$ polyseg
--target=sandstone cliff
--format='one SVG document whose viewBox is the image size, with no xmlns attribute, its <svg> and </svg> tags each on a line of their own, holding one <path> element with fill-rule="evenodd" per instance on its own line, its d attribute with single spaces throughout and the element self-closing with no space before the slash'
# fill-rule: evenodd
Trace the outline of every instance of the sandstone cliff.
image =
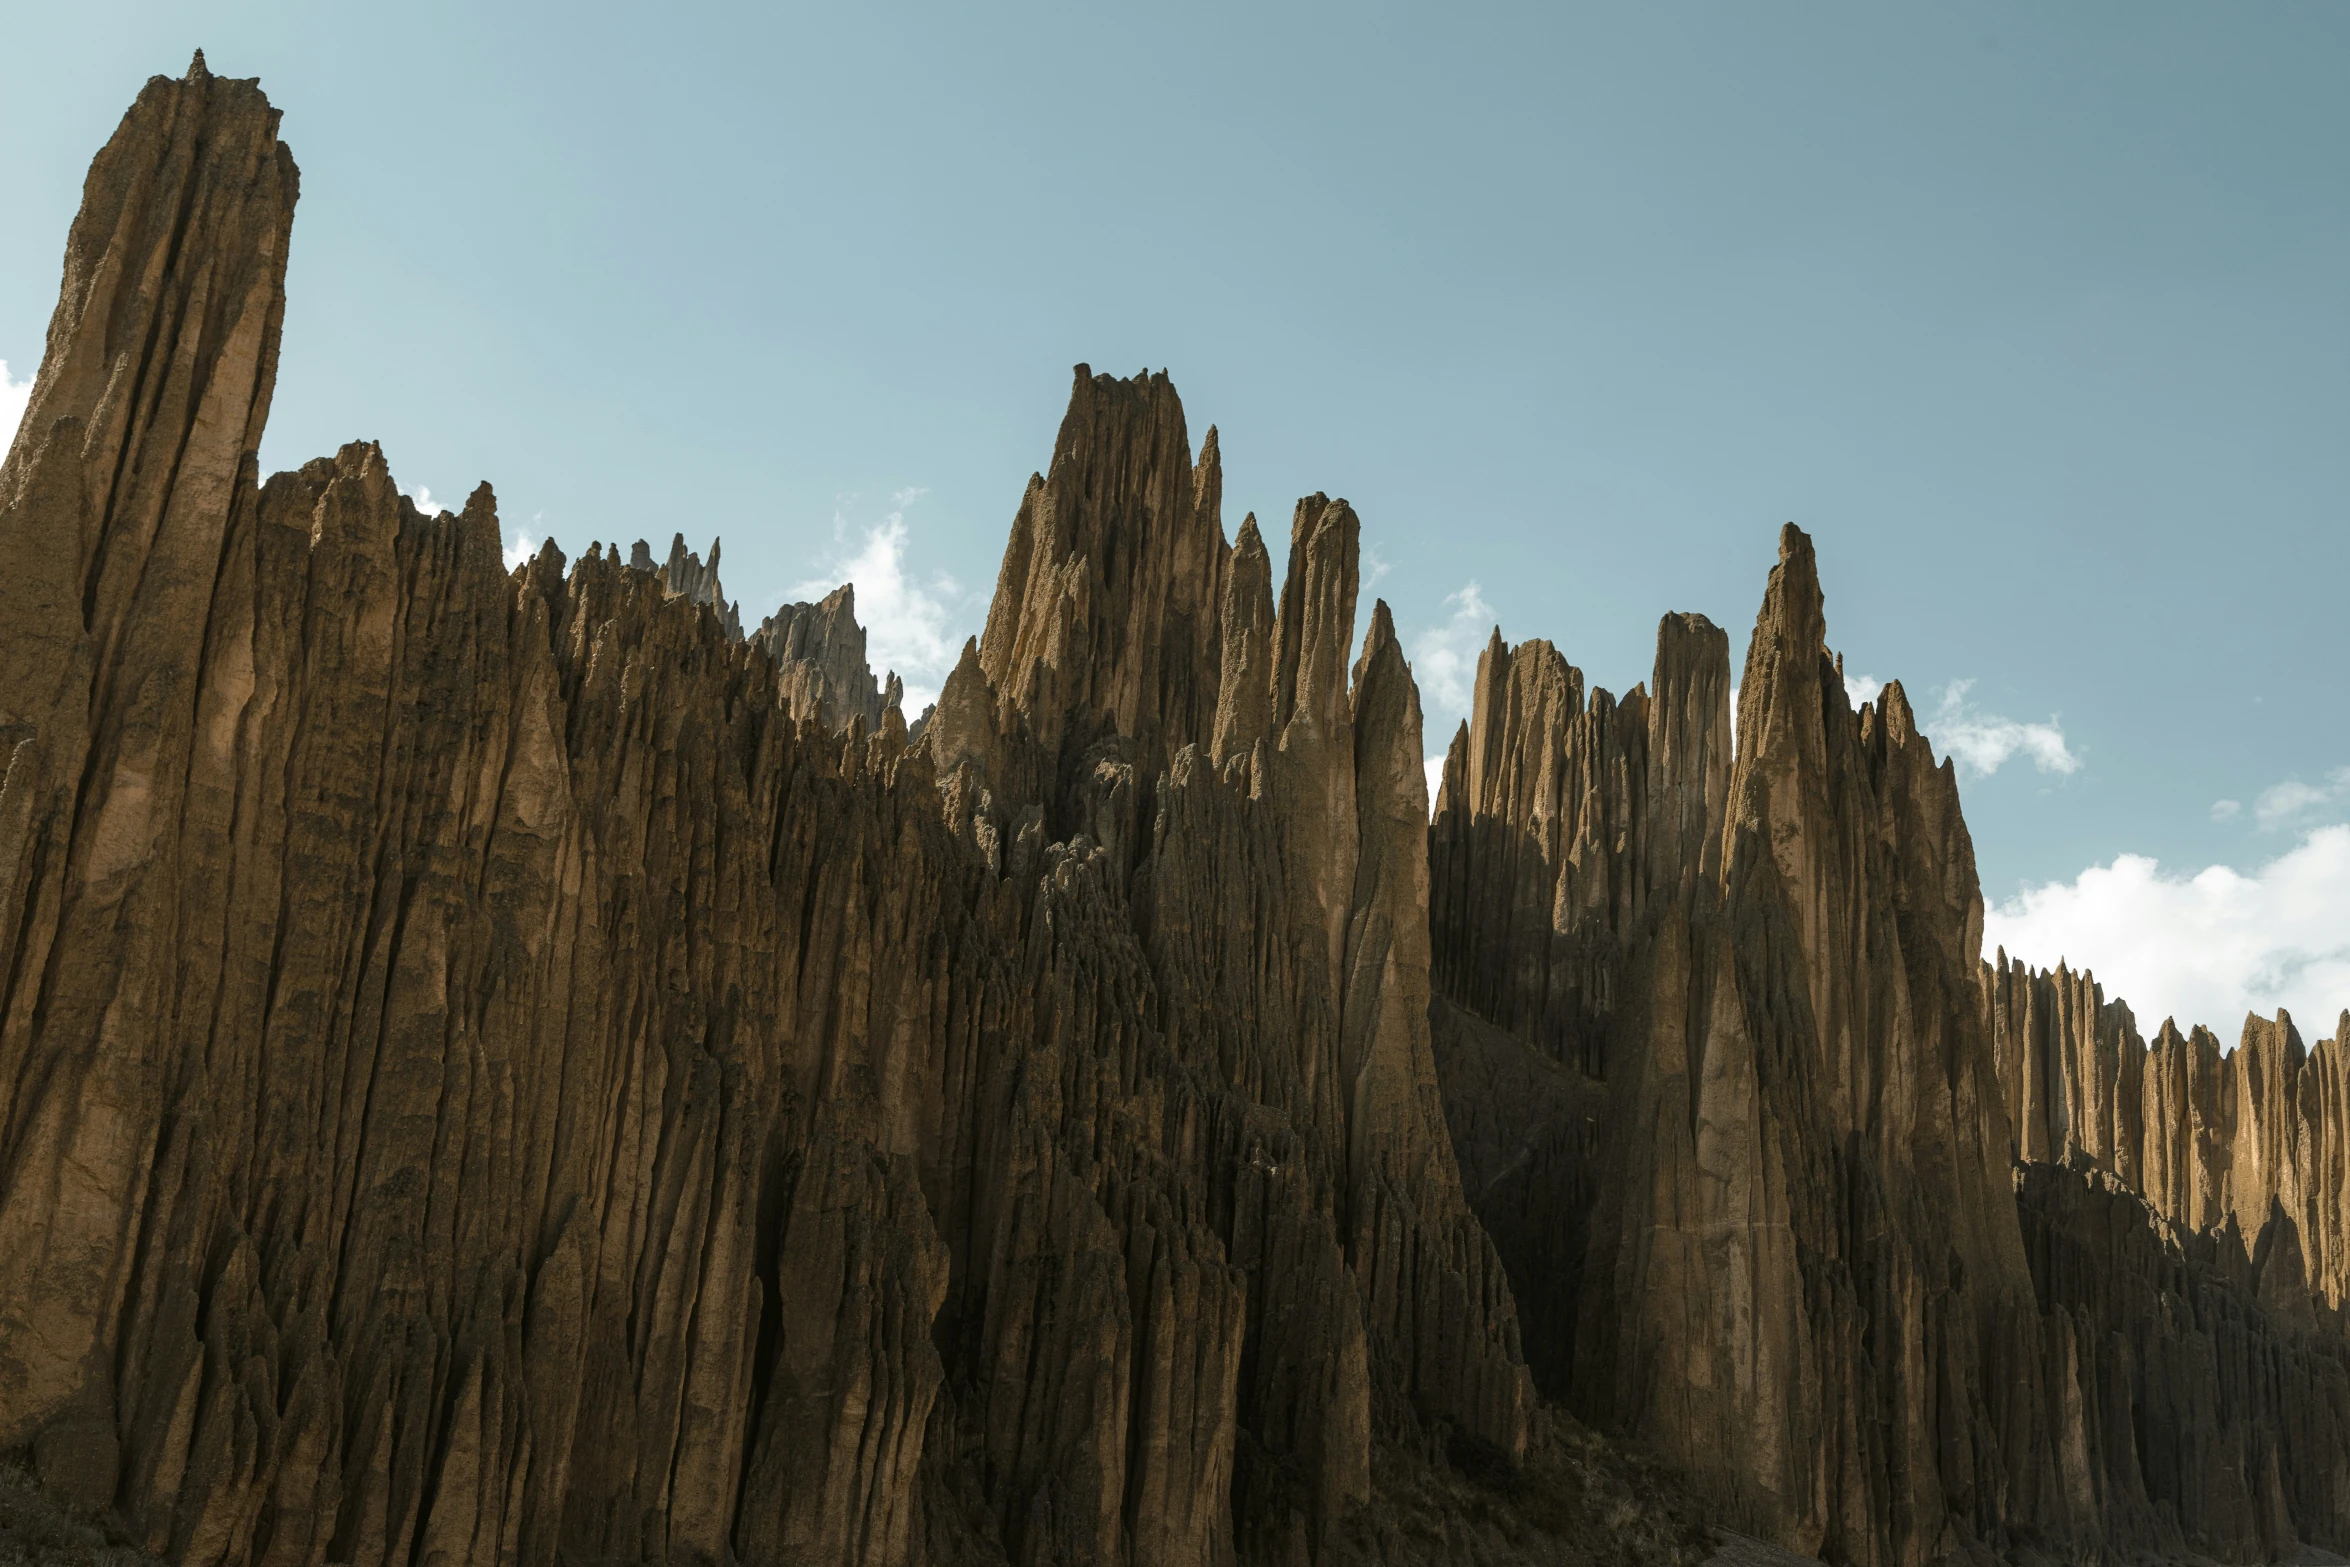
<svg viewBox="0 0 2350 1567">
<path fill-rule="evenodd" d="M 2341 1317 L 2340 1045 L 2305 1054 L 2287 1022 L 2254 1023 L 2225 1064 L 2207 1034 L 2146 1048 L 2083 979 L 1976 968 L 1981 905 L 1951 769 L 1935 766 L 1898 683 L 1853 713 L 1827 645 L 1810 543 L 1790 527 L 1747 656 L 1732 761 L 1727 639 L 1695 616 L 1660 626 L 1653 692 L 1595 693 L 1548 643 L 1491 644 L 1480 664 L 1474 717 L 1454 741 L 1432 842 L 1439 1058 L 1464 1181 L 1509 1265 L 1538 1378 L 1594 1418 L 1642 1433 L 1736 1519 L 1829 1559 L 1917 1563 L 1964 1551 L 2273 1556 L 2350 1536 L 2350 1450 Z"/>
<path fill-rule="evenodd" d="M 1660 628 L 1653 692 L 1594 693 L 1547 643 L 1491 644 L 1480 666 L 1474 719 L 1454 741 L 1434 834 L 1436 974 L 1452 1009 L 1444 1078 L 1463 1163 L 1536 1330 L 1528 1353 L 1549 1387 L 1595 1417 L 1643 1434 L 1748 1526 L 1807 1551 L 1858 1562 L 1932 1561 L 2028 1516 L 2041 1460 L 2033 1388 L 2014 1368 L 2035 1363 L 2036 1314 L 2008 1182 L 2007 1137 L 1988 1042 L 1970 1000 L 1981 909 L 1952 772 L 1935 764 L 1897 684 L 1854 714 L 1825 644 L 1821 594 L 1809 540 L 1789 527 L 1747 654 L 1733 760 L 1727 637 L 1699 617 L 1669 616 Z M 1506 1093 L 1510 1120 L 1494 1116 L 1495 1084 L 1541 1084 Z"/>
<path fill-rule="evenodd" d="M 0 644 L 0 892 L 11 962 L 0 998 L 0 1441 L 76 1504 L 117 1509 L 139 1544 L 183 1562 L 628 1559 L 1202 1562 L 1323 1556 L 1368 1500 L 1374 1450 L 1459 1433 L 1507 1456 L 1524 1450 L 1531 1401 L 1502 1270 L 1460 1195 L 1429 1059 L 1418 701 L 1382 611 L 1350 678 L 1357 528 L 1343 502 L 1306 502 L 1272 653 L 1226 681 L 1213 438 L 1194 465 L 1171 386 L 1079 375 L 1055 460 L 1019 512 L 997 612 L 924 746 L 840 712 L 826 650 L 738 637 L 712 563 L 541 555 L 509 576 L 487 486 L 457 516 L 419 516 L 367 444 L 261 484 L 254 459 L 273 374 L 295 175 L 261 94 L 198 67 L 149 86 L 95 166 L 26 430 L 0 476 L 0 557 L 22 605 Z M 1219 772 L 1205 754 L 1228 689 L 1245 752 Z"/>
<path fill-rule="evenodd" d="M 2168 1027 L 2150 1050 L 2086 978 L 1980 964 L 1981 902 L 1957 793 L 1896 684 L 1856 713 L 1843 696 L 1810 540 L 1788 528 L 1735 686 L 1727 635 L 1698 615 L 1663 620 L 1651 684 L 1615 699 L 1544 642 L 1490 643 L 1429 824 L 1418 692 L 1384 603 L 1358 639 L 1359 519 L 1343 499 L 1300 500 L 1280 577 L 1253 515 L 1226 539 L 1216 431 L 1196 450 L 1168 379 L 1077 374 L 1050 462 L 1018 504 L 988 621 L 916 729 L 869 667 L 849 588 L 743 632 L 711 553 L 553 549 L 508 573 L 488 485 L 456 515 L 420 516 L 369 443 L 262 481 L 256 456 L 274 377 L 296 174 L 258 87 L 207 73 L 150 83 L 92 169 L 33 401 L 0 480 L 0 1090 L 0 1459 L 145 1550 L 184 1562 L 1494 1563 L 1689 1556 L 1693 1511 L 1849 1563 L 2290 1555 L 2308 1541 L 2350 1549 L 2342 1031 L 2310 1052 L 2281 1018 L 2230 1056 Z M 1628 1463 L 1567 1410 L 1651 1454 L 1675 1480 Z"/>
</svg>

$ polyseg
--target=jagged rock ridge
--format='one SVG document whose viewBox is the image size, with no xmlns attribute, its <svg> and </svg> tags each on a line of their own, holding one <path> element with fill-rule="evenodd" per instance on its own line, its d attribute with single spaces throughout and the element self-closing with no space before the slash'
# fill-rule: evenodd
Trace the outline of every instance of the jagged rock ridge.
<svg viewBox="0 0 2350 1567">
<path fill-rule="evenodd" d="M 2332 1063 L 2256 1026 L 2223 1092 L 2214 1054 L 2124 1048 L 2067 983 L 1980 970 L 1981 903 L 1951 767 L 1935 765 L 1898 682 L 1854 713 L 1827 644 L 1810 541 L 1789 527 L 1749 649 L 1731 760 L 1727 639 L 1695 616 L 1661 625 L 1653 692 L 1594 693 L 1547 643 L 1491 644 L 1479 667 L 1474 718 L 1453 741 L 1432 843 L 1439 1058 L 1464 1180 L 1508 1264 L 1539 1380 L 1596 1419 L 1644 1434 L 1744 1525 L 1831 1560 L 1902 1563 L 2035 1551 L 2272 1559 L 2350 1536 L 2350 1347 L 2307 1282 L 2295 1229 L 2341 1230 Z M 2237 1220 L 2190 1194 L 2224 1192 L 2252 1216 Z"/>
<path fill-rule="evenodd" d="M 785 704 L 794 717 L 812 719 L 842 731 L 860 719 L 867 734 L 879 732 L 887 709 L 901 709 L 903 686 L 894 670 L 877 684 L 866 659 L 866 634 L 855 618 L 854 583 L 841 586 L 816 603 L 786 603 L 762 623 L 755 636 L 773 660 L 783 686 Z"/>
<path fill-rule="evenodd" d="M 1459 1194 L 1428 1059 L 1417 697 L 1382 611 L 1349 682 L 1357 530 L 1343 502 L 1305 506 L 1277 664 L 1248 665 L 1233 712 L 1280 717 L 1222 774 L 1202 754 L 1224 693 L 1213 444 L 1194 467 L 1171 387 L 1080 375 L 1062 442 L 1015 526 L 1015 549 L 1069 592 L 1004 608 L 1008 694 L 963 675 L 953 743 L 908 749 L 902 727 L 806 723 L 768 648 L 733 635 L 715 573 L 678 547 L 658 574 L 596 547 L 570 570 L 552 546 L 509 575 L 487 486 L 457 516 L 420 516 L 367 444 L 260 484 L 253 460 L 270 387 L 295 176 L 259 92 L 197 70 L 151 83 L 94 169 L 46 364 L 0 496 L 0 560 L 27 595 L 5 638 L 7 990 L 0 992 L 0 1227 L 12 1240 L 0 1313 L 0 1450 L 25 1451 L 51 1487 L 119 1512 L 139 1544 L 186 1561 L 674 1559 L 1187 1562 L 1327 1554 L 1362 1531 L 1374 1447 L 1460 1432 L 1506 1455 L 1524 1449 L 1531 1402 L 1501 1269 Z M 1082 614 L 1094 602 L 1167 617 L 1117 642 Z"/>
<path fill-rule="evenodd" d="M 2350 1362 L 2339 1315 L 2338 1042 L 2305 1056 L 2289 1027 L 2229 1068 L 2136 1066 L 2064 981 L 1980 966 L 1981 906 L 1952 771 L 1936 766 L 1898 685 L 1855 714 L 1830 657 L 1810 541 L 1788 529 L 1748 652 L 1732 746 L 1728 638 L 1700 616 L 1665 619 L 1651 689 L 1595 693 L 1547 643 L 1491 643 L 1429 827 L 1418 694 L 1383 603 L 1358 642 L 1359 522 L 1344 500 L 1301 500 L 1279 589 L 1254 517 L 1225 539 L 1217 432 L 1194 450 L 1172 385 L 1077 372 L 1051 462 L 1019 504 L 990 613 L 917 735 L 867 667 L 848 589 L 743 634 L 710 550 L 502 561 L 494 495 L 424 518 L 365 443 L 262 483 L 255 458 L 274 375 L 296 175 L 256 85 L 213 78 L 199 60 L 185 81 L 151 81 L 92 170 L 32 407 L 0 474 L 0 567 L 18 591 L 0 656 L 0 1452 L 173 1560 L 1253 1563 L 1546 1559 L 1538 1508 L 1407 1516 L 1395 1494 L 1453 1466 L 1539 1477 L 1559 1423 L 1538 1389 L 1662 1453 L 1728 1521 L 1854 1563 L 2197 1550 L 2240 1556 L 2350 1541 Z"/>
</svg>

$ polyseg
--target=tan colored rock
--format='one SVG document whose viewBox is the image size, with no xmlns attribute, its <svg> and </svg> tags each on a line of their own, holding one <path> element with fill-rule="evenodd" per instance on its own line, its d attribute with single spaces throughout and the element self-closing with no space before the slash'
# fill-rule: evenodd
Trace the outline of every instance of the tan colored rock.
<svg viewBox="0 0 2350 1567">
<path fill-rule="evenodd" d="M 868 735 L 881 732 L 886 710 L 900 706 L 903 687 L 893 670 L 885 682 L 877 683 L 866 659 L 866 632 L 855 619 L 854 583 L 844 585 L 816 603 L 785 604 L 763 622 L 754 637 L 774 661 L 785 705 L 794 718 L 815 721 L 838 731 L 861 719 Z"/>
<path fill-rule="evenodd" d="M 847 589 L 742 638 L 711 555 L 543 551 L 508 573 L 487 485 L 456 515 L 420 516 L 371 444 L 259 482 L 295 177 L 258 89 L 207 74 L 150 83 L 93 169 L 31 411 L 0 476 L 0 952 L 0 1419 L 0 1452 L 146 1550 L 198 1564 L 567 1561 L 1195 1564 L 1548 1560 L 1606 1539 L 1661 1561 L 1704 1535 L 1651 1533 L 1542 1388 L 1675 1467 L 1724 1520 L 1833 1561 L 1905 1564 L 2031 1552 L 2268 1555 L 2350 1543 L 2350 1339 L 2344 1338 L 2339 1039 L 2307 1052 L 2283 1019 L 2228 1058 L 2170 1029 L 2148 1050 L 2086 978 L 1980 967 L 1981 906 L 1957 794 L 1896 686 L 1855 714 L 1831 660 L 1810 541 L 1790 528 L 1749 648 L 1733 755 L 1727 637 L 1697 616 L 1662 623 L 1652 689 L 1597 693 L 1546 643 L 1491 643 L 1429 827 L 1418 693 L 1384 604 L 1356 643 L 1360 522 L 1343 499 L 1299 502 L 1280 594 L 1253 519 L 1226 544 L 1215 432 L 1194 459 L 1172 385 L 1078 373 L 1051 463 L 1020 504 L 991 613 L 917 735 L 866 665 Z"/>
<path fill-rule="evenodd" d="M 420 516 L 366 444 L 259 485 L 252 464 L 273 361 L 293 175 L 257 90 L 196 73 L 150 87 L 95 171 L 29 433 L 8 463 L 0 551 L 30 595 L 0 642 L 10 675 L 6 943 L 28 956 L 6 992 L 0 1427 L 62 1496 L 111 1511 L 148 1548 L 199 1563 L 609 1559 L 1221 1563 L 1328 1550 L 1370 1506 L 1373 1450 L 1461 1429 L 1507 1452 L 1523 1447 L 1529 1400 L 1500 1269 L 1458 1190 L 1429 1058 L 1417 699 L 1384 617 L 1348 688 L 1357 529 L 1343 502 L 1309 501 L 1280 614 L 1253 529 L 1228 593 L 1213 438 L 1194 464 L 1171 386 L 1080 375 L 1056 457 L 1017 521 L 998 608 L 919 744 L 871 715 L 849 597 L 744 644 L 709 559 L 543 552 L 509 574 L 487 486 L 458 515 Z M 1236 944 L 1231 966 L 1192 962 L 1201 934 Z M 1226 705 L 1233 766 L 1205 765 Z"/>
</svg>

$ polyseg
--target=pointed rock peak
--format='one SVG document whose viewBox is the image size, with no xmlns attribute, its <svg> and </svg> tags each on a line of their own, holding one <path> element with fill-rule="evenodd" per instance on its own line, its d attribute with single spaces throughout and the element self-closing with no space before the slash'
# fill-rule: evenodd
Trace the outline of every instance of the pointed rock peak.
<svg viewBox="0 0 2350 1567">
<path fill-rule="evenodd" d="M 1115 731 L 1141 743 L 1141 767 L 1209 737 L 1218 689 L 1217 617 L 1228 550 L 1215 514 L 1214 469 L 1195 470 L 1181 402 L 1172 383 L 1159 371 L 1129 379 L 1094 374 L 1080 364 L 1046 475 L 1028 490 L 1013 521 L 980 644 L 981 665 L 995 694 L 1026 717 L 1031 736 L 1050 748 L 1067 735 Z"/>
<path fill-rule="evenodd" d="M 1349 504 L 1318 492 L 1297 502 L 1285 582 L 1279 603 L 1276 645 L 1273 722 L 1277 732 L 1302 713 L 1322 732 L 1347 713 L 1346 656 L 1359 587 L 1359 521 Z"/>
<path fill-rule="evenodd" d="M 1658 703 L 1678 708 L 1695 698 L 1709 697 L 1715 683 L 1727 693 L 1729 671 L 1727 635 L 1702 614 L 1674 613 L 1660 618 L 1650 687 Z"/>
<path fill-rule="evenodd" d="M 657 568 L 647 541 L 640 539 L 634 543 L 629 564 L 632 569 L 650 572 Z"/>
<path fill-rule="evenodd" d="M 786 603 L 761 623 L 755 636 L 774 662 L 785 706 L 795 719 L 816 718 L 838 732 L 853 717 L 862 715 L 870 732 L 879 732 L 891 700 L 868 666 L 866 634 L 854 617 L 854 584 L 844 582 L 815 603 Z"/>
<path fill-rule="evenodd" d="M 1741 768 L 1749 756 L 1776 749 L 1789 756 L 1816 753 L 1829 698 L 1819 687 L 1835 680 L 1825 641 L 1824 606 L 1812 541 L 1791 522 L 1781 531 L 1778 562 L 1769 574 L 1764 600 L 1756 619 L 1739 688 L 1736 732 Z M 1836 710 L 1849 711 L 1838 683 L 1833 702 Z"/>
<path fill-rule="evenodd" d="M 1071 397 L 1057 438 L 1050 472 L 1058 472 L 1067 463 L 1086 463 L 1106 448 L 1143 446 L 1154 466 L 1174 467 L 1178 457 L 1188 477 L 1191 460 L 1180 395 L 1164 372 L 1139 374 L 1131 378 L 1093 374 L 1086 364 L 1075 365 Z"/>
<path fill-rule="evenodd" d="M 1245 521 L 1225 571 L 1218 614 L 1221 648 L 1218 695 L 1210 746 L 1211 761 L 1219 768 L 1232 756 L 1248 752 L 1269 730 L 1273 684 L 1272 661 L 1276 622 L 1269 558 L 1252 513 Z"/>
<path fill-rule="evenodd" d="M 923 739 L 941 775 L 968 757 L 984 765 L 996 736 L 994 703 L 975 637 L 967 641 L 955 667 L 944 683 L 937 701 L 925 716 Z"/>
<path fill-rule="evenodd" d="M 1771 575 L 1763 613 L 1791 633 L 1810 631 L 1809 645 L 1824 651 L 1824 603 L 1813 540 L 1792 522 L 1785 524 L 1780 535 L 1778 563 Z M 1804 642 L 1790 635 L 1789 646 L 1802 649 Z"/>
<path fill-rule="evenodd" d="M 1196 516 L 1213 529 L 1218 540 L 1222 539 L 1221 518 L 1221 495 L 1222 481 L 1218 430 L 1211 424 L 1204 438 L 1193 471 L 1194 511 Z"/>
<path fill-rule="evenodd" d="M 1889 737 L 1897 746 L 1907 746 L 1917 738 L 1917 729 L 1914 711 L 1899 680 L 1895 679 L 1886 683 L 1876 700 L 1879 717 L 1886 726 Z"/>
<path fill-rule="evenodd" d="M 1366 681 L 1375 669 L 1383 669 L 1391 653 L 1395 663 L 1408 673 L 1408 662 L 1403 658 L 1390 610 L 1384 599 L 1377 599 L 1352 675 L 1355 707 L 1359 717 L 1365 698 Z"/>
<path fill-rule="evenodd" d="M 478 484 L 465 503 L 460 518 L 460 526 L 488 552 L 488 558 L 502 562 L 503 541 L 494 492 L 489 482 L 485 481 Z"/>
<path fill-rule="evenodd" d="M 185 80 L 192 84 L 199 83 L 209 80 L 210 74 L 204 53 L 200 47 L 194 50 Z"/>
</svg>

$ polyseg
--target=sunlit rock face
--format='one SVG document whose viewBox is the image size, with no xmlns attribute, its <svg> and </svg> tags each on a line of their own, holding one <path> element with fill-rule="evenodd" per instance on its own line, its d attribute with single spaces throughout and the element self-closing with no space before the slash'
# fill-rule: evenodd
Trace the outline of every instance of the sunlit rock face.
<svg viewBox="0 0 2350 1567">
<path fill-rule="evenodd" d="M 867 664 L 850 589 L 743 631 L 711 554 L 554 550 L 506 571 L 493 493 L 424 516 L 367 443 L 263 481 L 256 458 L 274 379 L 297 176 L 258 86 L 208 74 L 151 81 L 91 170 L 42 367 L 0 493 L 0 1455 L 147 1550 L 187 1562 L 1279 1563 L 1556 1560 L 1606 1538 L 1670 1560 L 1689 1540 L 1562 1516 L 1567 1409 L 1662 1460 L 1715 1520 L 1855 1563 L 2117 1548 L 2275 1554 L 2341 1540 L 2350 1511 L 2337 1043 L 2308 1055 L 2284 1025 L 2225 1063 L 2169 1036 L 2139 1064 L 2064 978 L 1980 967 L 1980 902 L 1957 796 L 1895 688 L 1854 714 L 1829 656 L 1811 545 L 1789 529 L 1749 648 L 1733 748 L 1728 637 L 1696 615 L 1665 619 L 1652 689 L 1610 699 L 1543 642 L 1491 645 L 1430 826 L 1419 694 L 1384 604 L 1358 628 L 1359 520 L 1343 499 L 1300 500 L 1280 578 L 1253 516 L 1226 539 L 1216 432 L 1196 447 L 1167 378 L 1077 375 L 1050 463 L 1019 501 L 988 621 L 917 730 Z"/>
</svg>

